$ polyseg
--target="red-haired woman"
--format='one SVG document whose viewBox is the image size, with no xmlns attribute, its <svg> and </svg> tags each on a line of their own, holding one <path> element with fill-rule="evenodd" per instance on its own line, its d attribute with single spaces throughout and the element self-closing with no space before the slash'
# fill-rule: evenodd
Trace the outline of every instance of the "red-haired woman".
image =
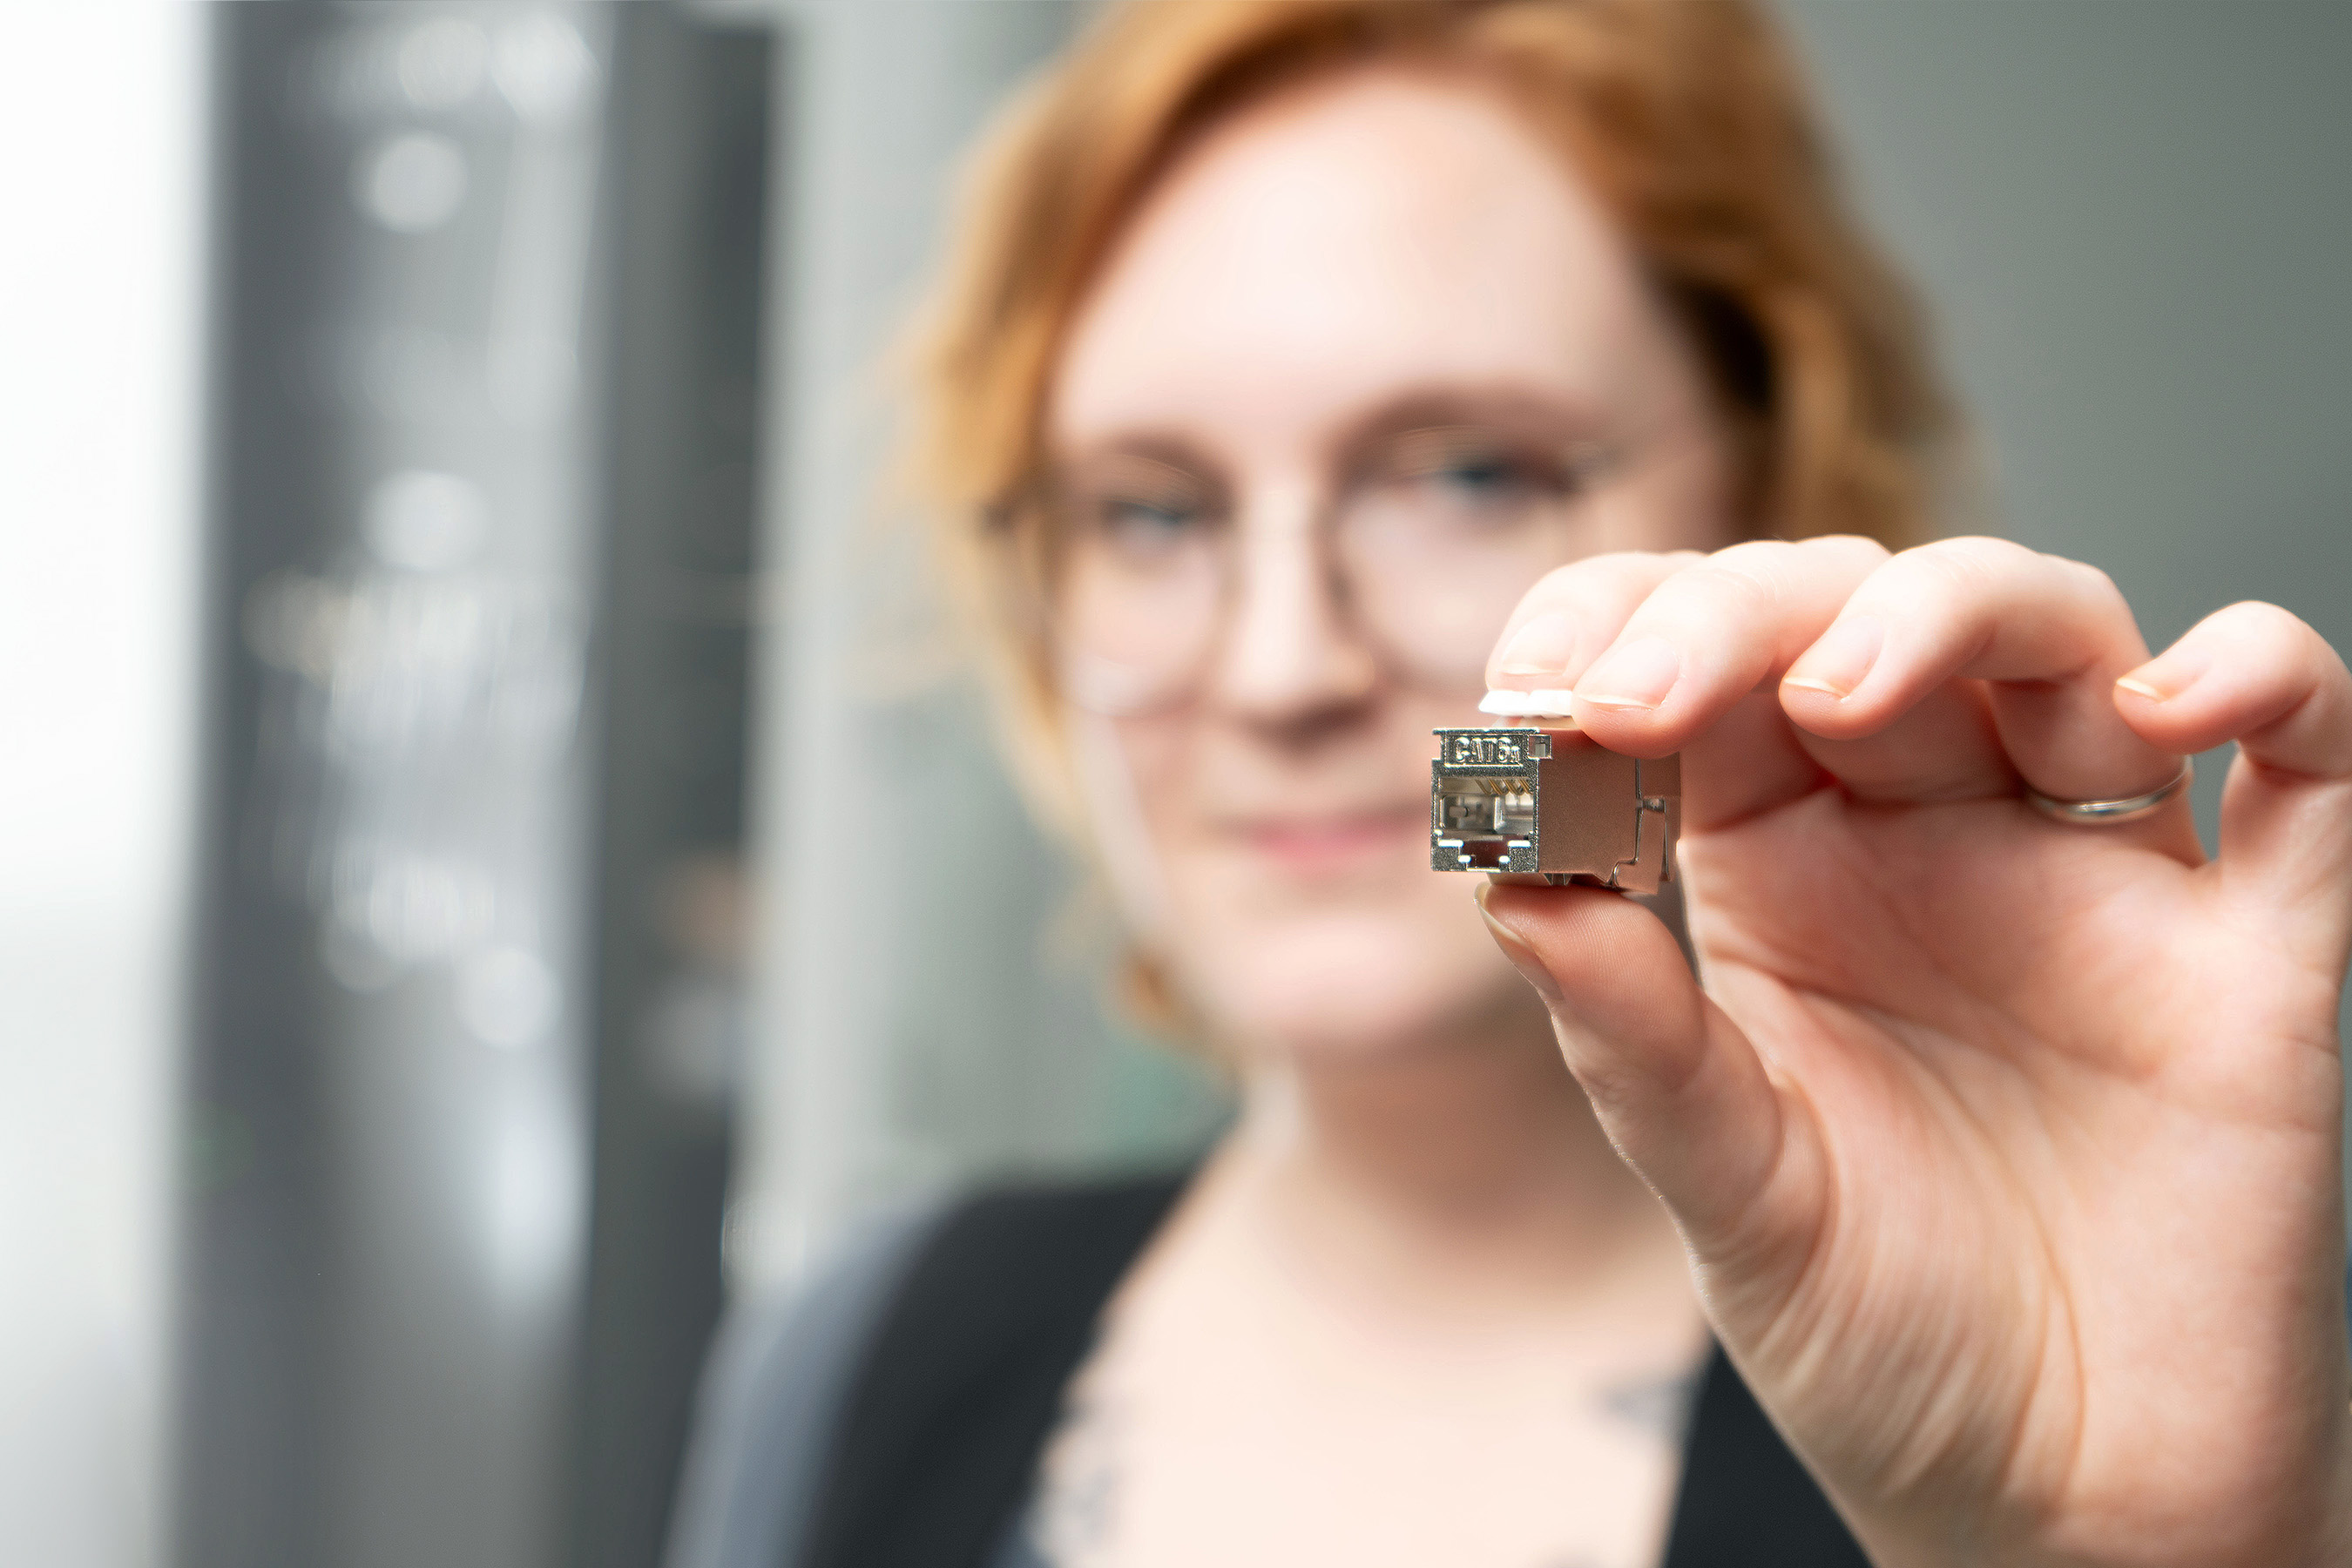
<svg viewBox="0 0 2352 1568">
<path fill-rule="evenodd" d="M 1942 410 L 1902 298 L 1842 209 L 1791 67 L 1757 13 L 1734 0 L 1136 5 L 1108 15 L 1018 107 L 987 148 L 928 331 L 919 472 L 987 637 L 1016 746 L 1051 821 L 1080 828 L 1129 921 L 1138 994 L 1234 1068 L 1244 1109 L 1229 1136 L 1182 1182 L 995 1194 L 877 1240 L 719 1379 L 718 1432 L 698 1463 L 680 1568 L 1390 1565 L 2180 1564 L 2314 1568 L 2352 1561 L 2336 1017 L 2352 908 L 2352 677 L 2309 628 L 2268 605 L 2222 609 L 2156 659 L 2099 572 L 1988 539 L 1927 539 Z M 1474 718 L 1489 687 L 1560 709 L 1605 748 L 1683 758 L 1684 884 L 1699 979 L 1650 911 L 1591 888 L 1482 887 L 1427 869 L 1429 731 Z M 2205 861 L 2179 788 L 2183 755 L 2236 739 L 2219 860 Z"/>
</svg>

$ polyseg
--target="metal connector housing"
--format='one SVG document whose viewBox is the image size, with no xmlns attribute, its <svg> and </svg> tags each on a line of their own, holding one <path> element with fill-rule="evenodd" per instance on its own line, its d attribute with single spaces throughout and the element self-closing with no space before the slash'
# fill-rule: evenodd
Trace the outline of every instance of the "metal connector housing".
<svg viewBox="0 0 2352 1568">
<path fill-rule="evenodd" d="M 1648 895 L 1673 878 L 1674 842 L 1679 821 L 1679 755 L 1643 760 L 1606 751 L 1572 728 L 1512 727 L 1436 730 L 1440 750 L 1432 765 L 1432 866 L 1435 870 L 1487 872 L 1553 885 L 1584 882 Z"/>
</svg>

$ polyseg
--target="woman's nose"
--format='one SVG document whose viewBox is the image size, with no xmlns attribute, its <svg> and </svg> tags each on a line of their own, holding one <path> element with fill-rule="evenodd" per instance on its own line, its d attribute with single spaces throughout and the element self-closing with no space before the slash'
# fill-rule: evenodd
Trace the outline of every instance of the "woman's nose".
<svg viewBox="0 0 2352 1568">
<path fill-rule="evenodd" d="M 1267 496 L 1237 521 L 1229 616 L 1208 694 L 1212 703 L 1257 723 L 1287 724 L 1320 718 L 1366 700 L 1378 687 L 1379 661 L 1345 613 L 1318 529 L 1317 497 L 1303 486 Z"/>
</svg>

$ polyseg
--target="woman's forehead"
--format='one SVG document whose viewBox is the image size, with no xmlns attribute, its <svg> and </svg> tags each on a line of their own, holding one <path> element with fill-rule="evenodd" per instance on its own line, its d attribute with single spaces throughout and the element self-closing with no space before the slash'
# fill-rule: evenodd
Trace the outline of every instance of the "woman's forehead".
<svg viewBox="0 0 2352 1568">
<path fill-rule="evenodd" d="M 1207 136 L 1153 191 L 1113 253 L 1068 338 L 1047 423 L 1051 441 L 1066 453 L 1139 431 L 1171 430 L 1245 452 L 1328 441 L 1377 408 L 1433 386 L 1508 386 L 1576 405 L 1612 406 L 1677 350 L 1624 239 L 1560 158 L 1536 142 L 1507 107 L 1473 86 L 1384 72 L 1319 85 L 1245 112 Z"/>
</svg>

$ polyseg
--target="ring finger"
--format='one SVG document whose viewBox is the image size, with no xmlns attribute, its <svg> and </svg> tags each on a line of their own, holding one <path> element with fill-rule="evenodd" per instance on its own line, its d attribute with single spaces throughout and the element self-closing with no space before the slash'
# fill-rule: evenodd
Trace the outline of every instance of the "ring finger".
<svg viewBox="0 0 2352 1568">
<path fill-rule="evenodd" d="M 2147 659 L 2146 646 L 2121 593 L 2096 569 L 1993 539 L 1956 539 L 1917 548 L 1892 558 L 1856 589 L 1833 623 L 1791 667 L 1780 688 L 1782 708 L 1801 729 L 1832 743 L 1816 752 L 1833 773 L 1871 772 L 1880 797 L 1948 795 L 1956 773 L 1980 773 L 1990 794 L 2002 787 L 2005 770 L 1983 754 L 1983 733 L 1970 725 L 1902 723 L 1954 680 L 1981 680 L 1993 734 L 2010 766 L 2034 790 L 2062 800 L 2115 799 L 2157 790 L 2177 775 L 2180 760 L 2144 742 L 2124 723 L 2114 704 L 2114 680 Z"/>
</svg>

